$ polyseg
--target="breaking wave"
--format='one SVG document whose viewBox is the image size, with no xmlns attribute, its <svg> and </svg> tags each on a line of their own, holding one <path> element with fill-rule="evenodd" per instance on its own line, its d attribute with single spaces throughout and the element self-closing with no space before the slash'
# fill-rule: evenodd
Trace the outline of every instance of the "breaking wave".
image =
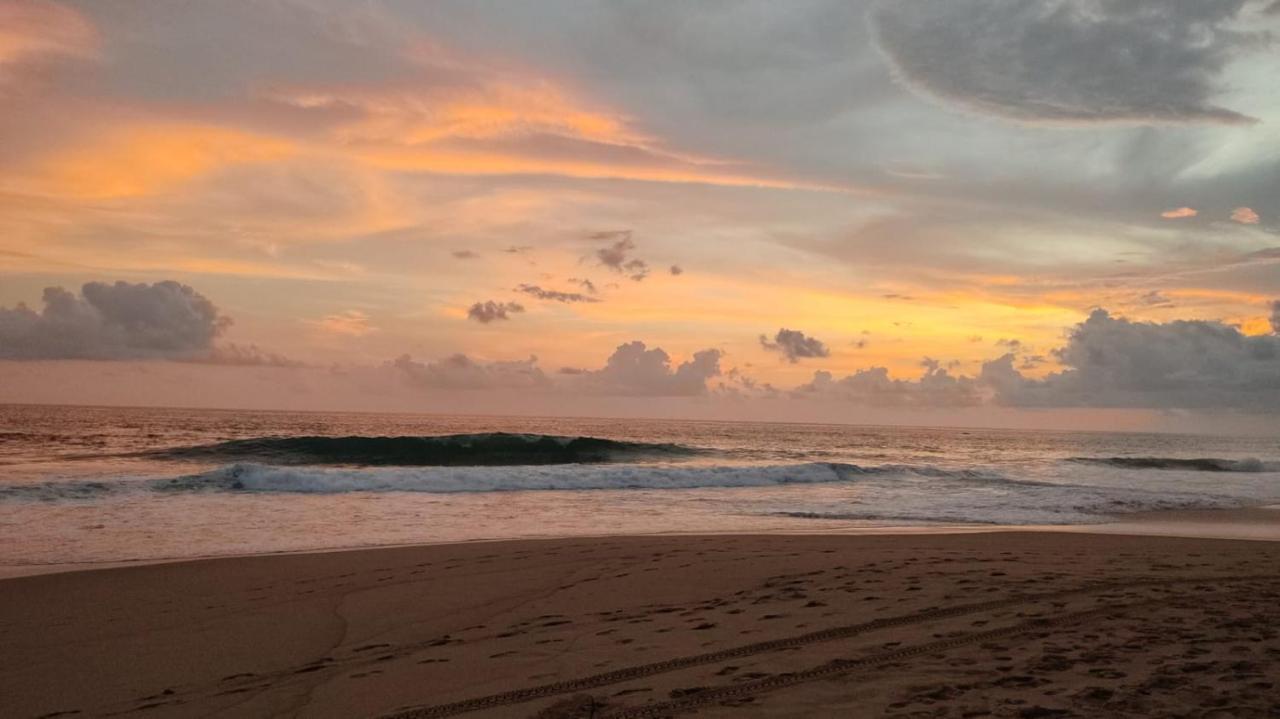
<svg viewBox="0 0 1280 719">
<path fill-rule="evenodd" d="M 900 523 L 1065 524 L 1103 521 L 1106 517 L 1153 510 L 1222 508 L 1274 503 L 1279 495 L 1273 484 L 1241 473 L 1233 483 L 1225 477 L 1213 477 L 1212 486 L 1187 482 L 1186 476 L 1159 486 L 1128 487 L 1040 481 L 1006 475 L 989 469 L 895 464 L 863 466 L 848 463 L 818 462 L 754 465 L 672 463 L 493 466 L 296 466 L 236 461 L 196 473 L 163 478 L 141 476 L 22 484 L 0 484 L 0 502 L 91 502 L 100 498 L 130 502 L 147 496 L 190 497 L 203 494 L 261 496 L 418 493 L 444 495 L 510 492 L 661 491 L 720 488 L 759 489 L 805 486 L 847 486 L 851 491 L 748 494 L 742 492 L 725 497 L 735 511 L 811 520 L 862 520 Z"/>
<path fill-rule="evenodd" d="M 1077 463 L 1101 465 L 1125 469 L 1177 470 L 1211 472 L 1243 472 L 1247 473 L 1280 472 L 1280 462 L 1267 462 L 1257 459 L 1179 458 L 1149 457 L 1075 457 L 1068 460 Z"/>
<path fill-rule="evenodd" d="M 496 466 L 606 463 L 650 459 L 672 460 L 706 453 L 706 450 L 674 444 L 630 442 L 582 436 L 574 437 L 535 434 L 481 433 L 432 436 L 397 436 L 383 437 L 361 436 L 332 437 L 328 436 L 268 437 L 233 440 L 211 444 L 155 450 L 144 454 L 151 458 L 211 461 L 253 461 L 287 465 L 442 466 Z"/>
<path fill-rule="evenodd" d="M 929 466 L 887 465 L 867 467 L 838 463 L 697 466 L 662 464 L 588 464 L 507 466 L 343 467 L 293 466 L 238 462 L 203 472 L 166 479 L 122 479 L 111 481 L 67 481 L 32 484 L 0 485 L 0 500 L 53 501 L 63 499 L 89 499 L 106 495 L 143 491 L 174 492 L 257 492 L 324 494 L 367 492 L 477 493 L 484 492 L 556 490 L 649 490 L 736 487 L 742 488 L 844 482 L 877 477 L 892 481 L 903 478 L 946 479 L 976 483 L 1007 483 L 1011 485 L 1040 485 L 971 469 L 947 469 Z"/>
<path fill-rule="evenodd" d="M 860 469 L 851 465 L 813 463 L 781 466 L 718 466 L 696 467 L 633 465 L 582 467 L 551 467 L 533 466 L 496 468 L 476 467 L 370 469 L 297 468 L 239 463 L 198 474 L 152 483 L 155 489 L 169 491 L 229 491 L 327 494 L 351 492 L 395 492 L 462 493 L 547 490 L 682 489 L 713 487 L 752 487 L 835 482 L 851 479 Z"/>
</svg>

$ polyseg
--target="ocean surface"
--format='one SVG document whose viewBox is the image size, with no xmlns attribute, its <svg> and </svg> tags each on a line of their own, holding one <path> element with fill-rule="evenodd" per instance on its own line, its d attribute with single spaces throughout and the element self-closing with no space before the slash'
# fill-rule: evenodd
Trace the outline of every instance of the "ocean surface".
<svg viewBox="0 0 1280 719">
<path fill-rule="evenodd" d="M 93 563 L 484 539 L 664 532 L 804 532 L 887 526 L 899 527 L 1087 524 L 1141 511 L 1246 507 L 1280 503 L 1280 438 L 632 420 L 0 406 L 0 567 Z"/>
</svg>

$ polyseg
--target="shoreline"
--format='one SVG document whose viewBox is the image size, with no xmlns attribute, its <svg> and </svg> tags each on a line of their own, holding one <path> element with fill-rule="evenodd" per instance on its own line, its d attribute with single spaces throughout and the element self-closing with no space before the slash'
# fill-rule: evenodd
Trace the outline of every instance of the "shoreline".
<svg viewBox="0 0 1280 719">
<path fill-rule="evenodd" d="M 1068 525 L 928 525 L 831 527 L 786 531 L 675 532 L 636 534 L 590 534 L 566 536 L 478 538 L 466 540 L 323 548 L 146 559 L 18 565 L 0 565 L 0 581 L 30 576 L 97 571 L 167 564 L 264 557 L 310 555 L 412 548 L 517 542 L 538 542 L 577 539 L 609 539 L 623 537 L 809 536 L 871 536 L 958 535 L 992 533 L 1048 533 L 1091 534 L 1280 542 L 1280 504 L 1245 508 L 1141 512 L 1117 516 L 1111 521 L 1094 524 Z"/>
<path fill-rule="evenodd" d="M 331 717 L 389 716 L 564 717 L 609 717 L 687 713 L 710 717 L 876 715 L 928 711 L 942 698 L 958 711 L 999 716 L 1165 716 L 1193 706 L 1217 707 L 1234 716 L 1262 716 L 1278 707 L 1265 681 L 1280 671 L 1280 543 L 1053 531 L 978 531 L 965 533 L 634 536 L 485 542 L 211 559 L 21 577 L 0 583 L 0 638 L 11 651 L 0 654 L 0 713 L 6 716 L 99 715 L 143 710 L 156 717 L 204 715 Z"/>
</svg>

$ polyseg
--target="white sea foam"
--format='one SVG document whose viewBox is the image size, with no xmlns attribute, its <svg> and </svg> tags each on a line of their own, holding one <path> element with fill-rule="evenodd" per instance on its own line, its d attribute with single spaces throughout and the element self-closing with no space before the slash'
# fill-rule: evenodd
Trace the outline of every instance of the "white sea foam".
<svg viewBox="0 0 1280 719">
<path fill-rule="evenodd" d="M 199 490 L 328 494 L 352 492 L 422 492 L 443 494 L 512 491 L 562 490 L 682 489 L 719 487 L 756 487 L 848 481 L 866 471 L 852 465 L 817 463 L 765 466 L 574 465 L 482 467 L 380 468 L 343 469 L 308 467 L 286 467 L 241 463 L 198 474 L 155 483 L 154 487 L 162 490 L 195 491 Z"/>
</svg>

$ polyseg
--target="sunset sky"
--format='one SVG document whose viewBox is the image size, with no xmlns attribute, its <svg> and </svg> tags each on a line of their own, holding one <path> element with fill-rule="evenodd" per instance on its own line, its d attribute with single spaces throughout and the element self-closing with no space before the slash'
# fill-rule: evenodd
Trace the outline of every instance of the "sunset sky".
<svg viewBox="0 0 1280 719">
<path fill-rule="evenodd" d="M 277 0 L 250 2 L 0 0 L 0 401 L 668 416 L 1101 428 L 1275 428 L 1280 403 L 1280 0 L 935 0 L 649 3 Z"/>
</svg>

